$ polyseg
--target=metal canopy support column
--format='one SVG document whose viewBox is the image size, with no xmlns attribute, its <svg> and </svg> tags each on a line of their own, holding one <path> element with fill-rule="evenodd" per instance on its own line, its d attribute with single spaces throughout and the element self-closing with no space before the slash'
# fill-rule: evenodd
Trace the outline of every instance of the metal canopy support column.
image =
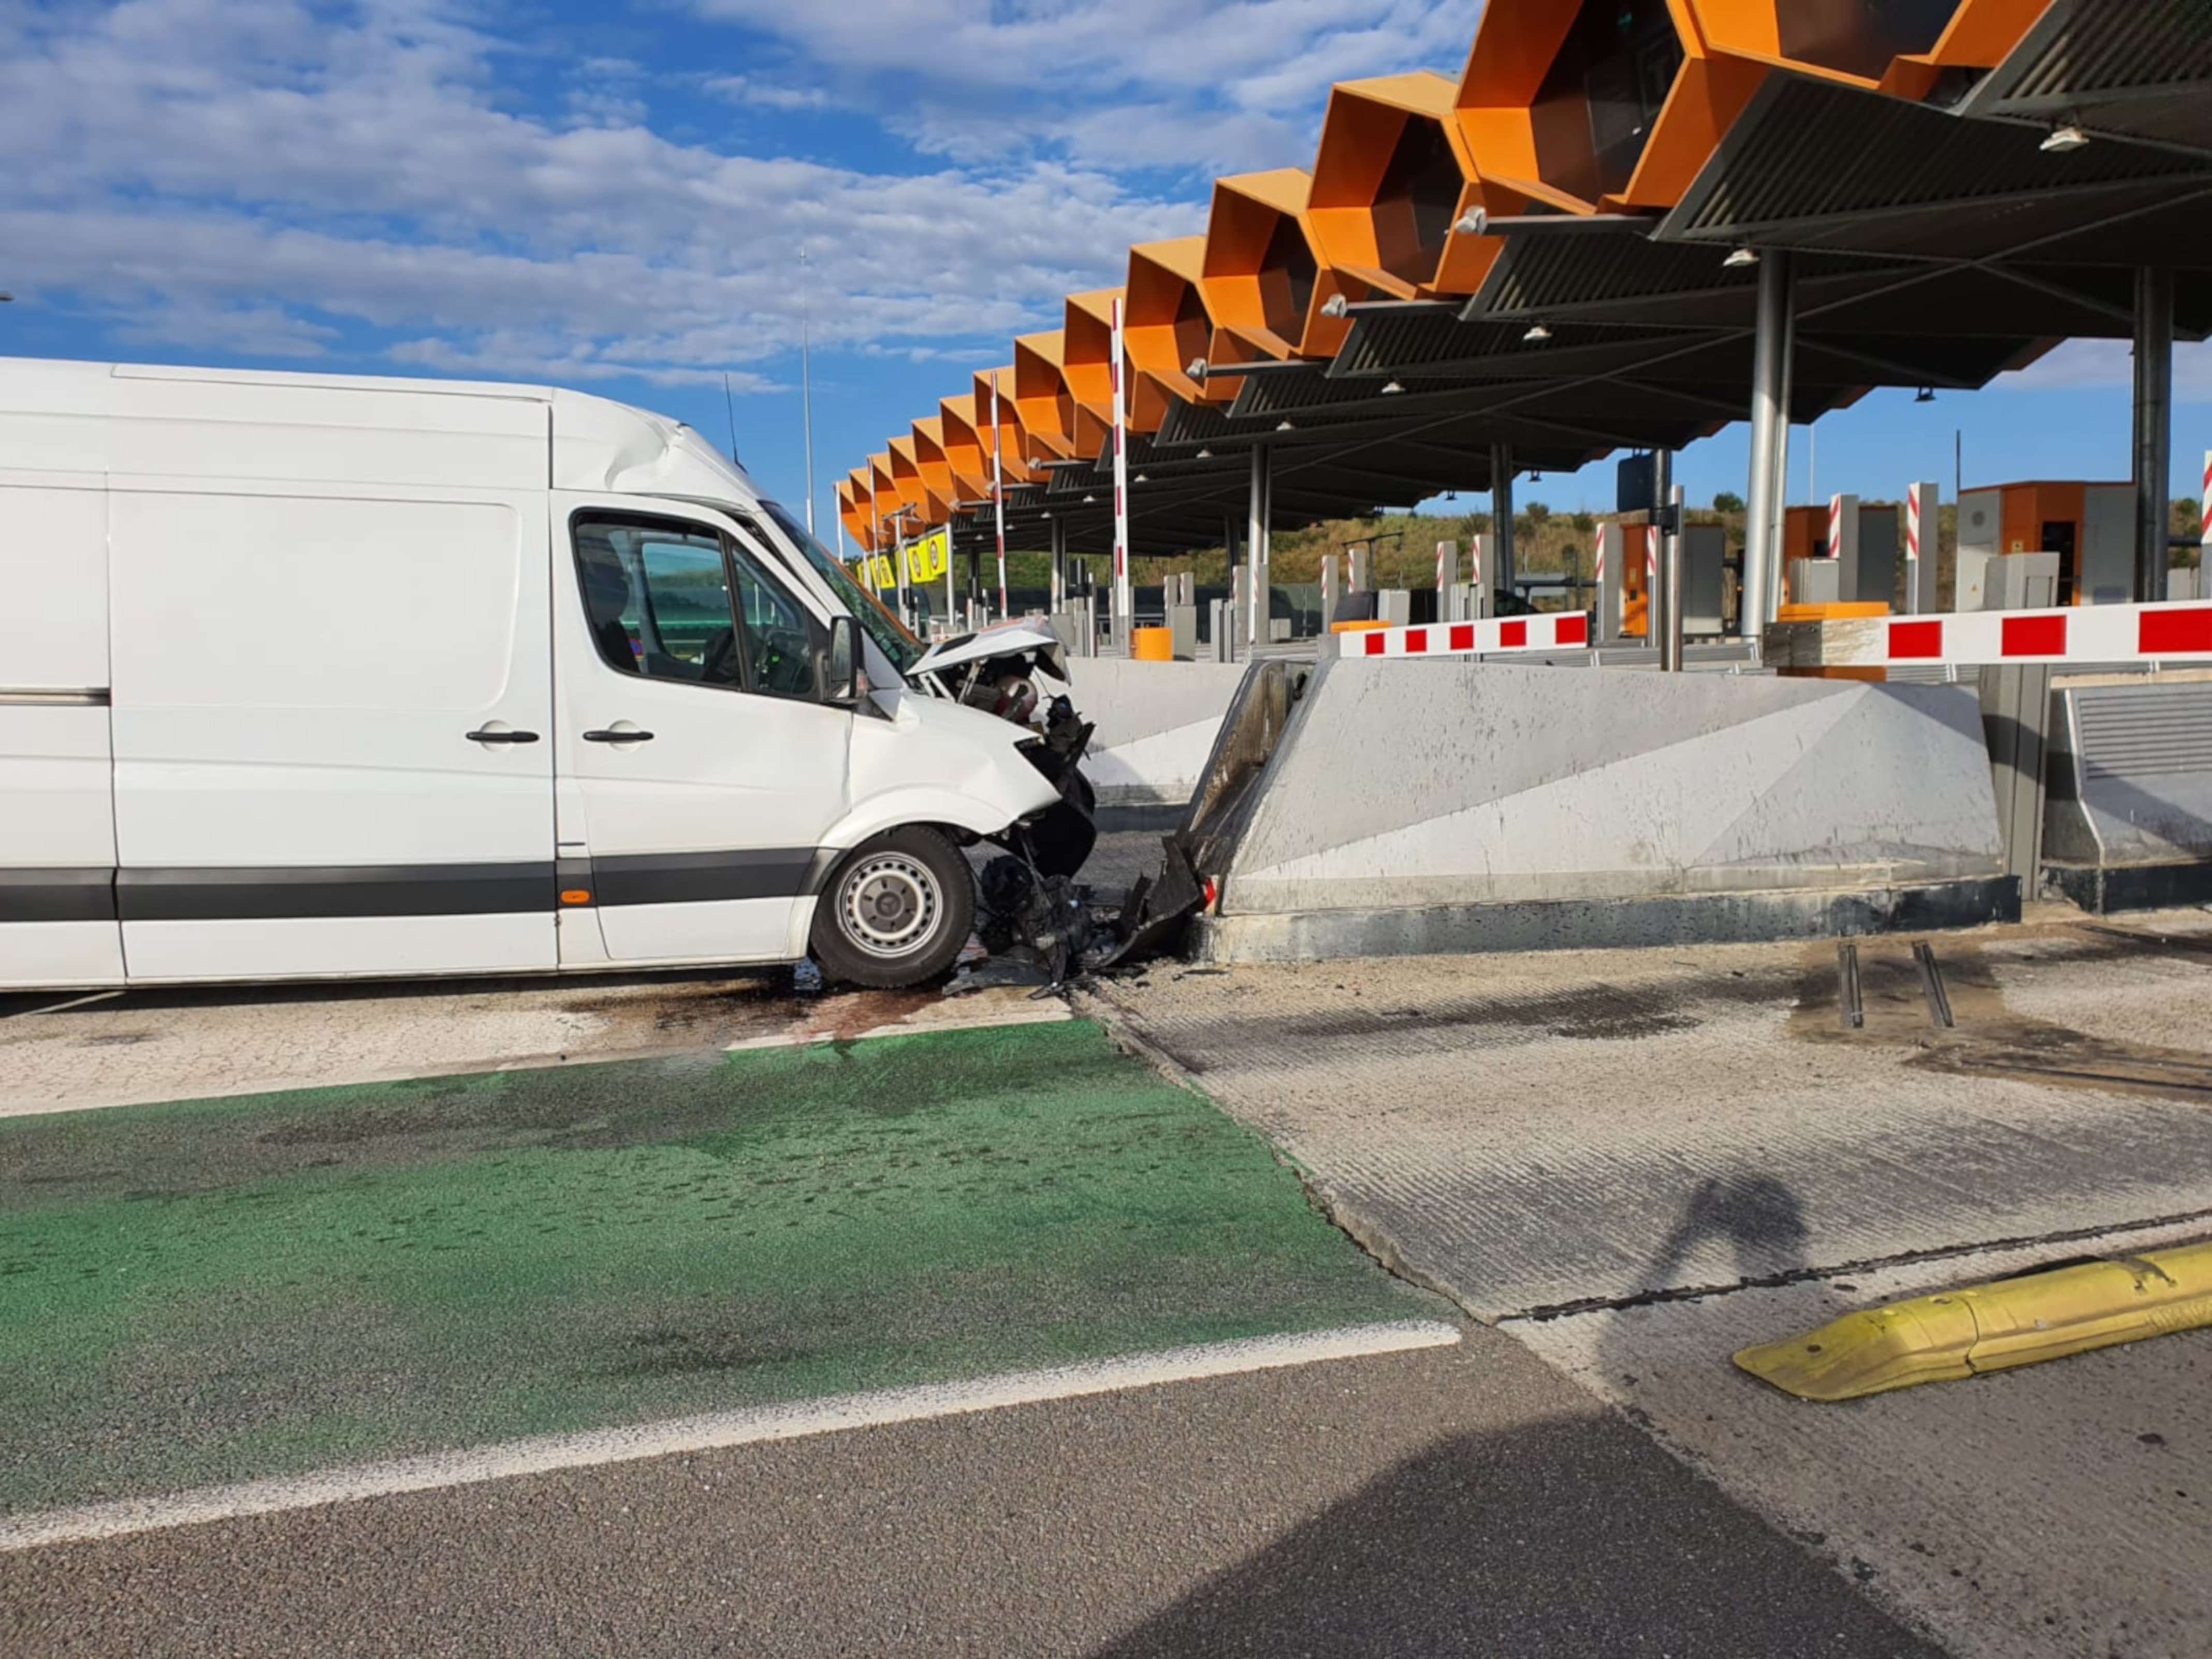
<svg viewBox="0 0 2212 1659">
<path fill-rule="evenodd" d="M 1050 610 L 1055 615 L 1066 609 L 1066 524 L 1064 519 L 1055 516 L 1050 520 Z"/>
<path fill-rule="evenodd" d="M 1648 594 L 1649 642 L 1659 649 L 1662 671 L 1680 672 L 1682 665 L 1682 632 L 1680 623 L 1680 518 L 1673 477 L 1673 453 L 1662 448 L 1654 453 L 1654 525 L 1662 525 L 1658 545 L 1660 564 L 1653 590 Z M 1671 508 L 1676 509 L 1671 526 L 1663 525 L 1663 516 Z"/>
<path fill-rule="evenodd" d="M 1248 638 L 1255 648 L 1268 638 L 1270 538 L 1272 512 L 1272 459 L 1268 445 L 1256 442 L 1253 447 L 1249 488 L 1248 538 Z"/>
<path fill-rule="evenodd" d="M 2172 365 L 2175 319 L 2175 276 L 2171 270 L 2147 269 L 2137 271 L 2134 359 L 2134 477 L 2136 491 L 2136 600 L 2156 603 L 2166 599 L 2169 563 Z"/>
<path fill-rule="evenodd" d="M 1124 378 L 1126 368 L 1122 300 L 1115 298 L 1110 306 L 1114 483 L 1114 634 L 1124 655 L 1133 651 L 1133 590 L 1130 563 L 1130 510 L 1127 444 L 1127 392 Z"/>
<path fill-rule="evenodd" d="M 1795 279 L 1790 254 L 1770 251 L 1761 258 L 1754 354 L 1746 550 L 1738 634 L 1746 640 L 1759 641 L 1773 617 L 1779 597 L 1795 323 Z"/>
<path fill-rule="evenodd" d="M 1514 529 L 1513 460 L 1510 446 L 1492 446 L 1491 453 L 1493 532 L 1496 538 L 1495 569 L 1492 576 L 1493 592 L 1501 597 L 1512 590 L 1516 574 Z"/>
</svg>

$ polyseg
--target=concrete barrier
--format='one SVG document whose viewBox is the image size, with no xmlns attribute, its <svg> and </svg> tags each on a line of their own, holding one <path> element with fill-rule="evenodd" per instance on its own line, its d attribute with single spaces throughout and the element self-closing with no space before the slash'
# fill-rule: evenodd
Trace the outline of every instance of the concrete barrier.
<svg viewBox="0 0 2212 1659">
<path fill-rule="evenodd" d="M 1200 927 L 1200 951 L 1217 959 L 1267 959 L 1803 937 L 1976 923 L 2019 915 L 2019 882 L 2008 878 L 1978 702 L 1961 689 L 1737 677 L 1639 674 L 1462 662 L 1342 659 L 1320 665 L 1215 866 L 1223 878 L 1218 911 Z"/>
<path fill-rule="evenodd" d="M 1084 718 L 1097 726 L 1083 769 L 1094 786 L 1103 809 L 1178 805 L 1189 799 L 1203 773 L 1220 721 L 1246 671 L 1235 664 L 1138 662 L 1112 658 L 1090 658 L 1071 663 L 1073 702 Z"/>
</svg>

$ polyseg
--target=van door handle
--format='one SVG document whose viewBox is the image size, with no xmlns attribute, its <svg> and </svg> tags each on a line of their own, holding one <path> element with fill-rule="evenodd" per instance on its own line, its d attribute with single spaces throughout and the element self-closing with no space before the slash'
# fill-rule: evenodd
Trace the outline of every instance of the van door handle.
<svg viewBox="0 0 2212 1659">
<path fill-rule="evenodd" d="M 539 734 L 534 732 L 493 728 L 488 726 L 465 734 L 470 741 L 488 744 L 526 744 L 539 742 Z"/>
<path fill-rule="evenodd" d="M 655 734 L 649 731 L 635 729 L 607 729 L 585 732 L 582 735 L 584 741 L 597 743 L 618 744 L 653 741 Z"/>
</svg>

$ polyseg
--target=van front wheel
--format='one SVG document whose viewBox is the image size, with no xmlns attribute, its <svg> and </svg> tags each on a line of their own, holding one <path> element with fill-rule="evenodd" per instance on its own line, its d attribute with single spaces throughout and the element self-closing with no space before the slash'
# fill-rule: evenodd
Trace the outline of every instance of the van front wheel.
<svg viewBox="0 0 2212 1659">
<path fill-rule="evenodd" d="M 911 825 L 885 832 L 854 849 L 838 864 L 817 902 L 811 942 L 815 957 L 830 977 L 871 988 L 898 988 L 917 984 L 947 970 L 969 938 L 975 920 L 974 878 L 966 860 L 947 837 L 932 828 Z"/>
</svg>

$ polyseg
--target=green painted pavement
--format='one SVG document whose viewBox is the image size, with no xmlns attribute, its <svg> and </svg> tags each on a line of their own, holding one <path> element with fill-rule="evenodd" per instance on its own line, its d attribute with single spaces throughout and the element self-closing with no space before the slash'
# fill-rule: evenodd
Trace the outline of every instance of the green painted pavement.
<svg viewBox="0 0 2212 1659">
<path fill-rule="evenodd" d="M 1119 1054 L 1095 1024 L 1068 1024 L 365 1086 L 0 1121 L 0 1509 L 18 1511 L 551 1432 L 1429 1311 L 1310 1208 L 1296 1176 L 1206 1101 Z"/>
</svg>

